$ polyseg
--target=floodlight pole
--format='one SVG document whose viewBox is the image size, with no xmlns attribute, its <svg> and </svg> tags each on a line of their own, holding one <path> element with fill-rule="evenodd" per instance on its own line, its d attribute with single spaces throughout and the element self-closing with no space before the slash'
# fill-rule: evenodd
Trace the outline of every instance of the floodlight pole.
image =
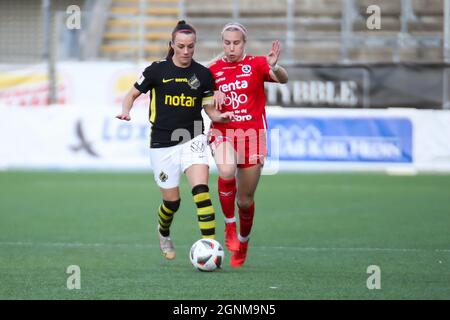
<svg viewBox="0 0 450 320">
<path fill-rule="evenodd" d="M 444 60 L 445 65 L 443 69 L 443 109 L 450 110 L 450 94 L 449 90 L 450 84 L 450 70 L 449 66 L 450 62 L 450 0 L 444 0 L 444 28 L 443 32 L 444 40 L 443 54 Z"/>
<path fill-rule="evenodd" d="M 238 21 L 240 17 L 240 7 L 239 0 L 235 0 L 233 1 L 232 16 L 234 21 Z"/>
<path fill-rule="evenodd" d="M 139 23 L 138 32 L 138 61 L 139 63 L 143 61 L 145 56 L 145 28 L 146 8 L 146 4 L 144 0 L 140 0 L 139 3 L 139 14 L 138 19 Z"/>
<path fill-rule="evenodd" d="M 445 0 L 444 3 L 444 28 L 443 32 L 444 36 L 444 59 L 446 63 L 450 63 L 450 0 Z"/>
<path fill-rule="evenodd" d="M 186 20 L 186 9 L 185 0 L 179 0 L 179 6 L 178 4 L 179 12 L 179 20 Z"/>
<path fill-rule="evenodd" d="M 291 62 L 294 61 L 294 47 L 295 37 L 294 22 L 295 0 L 287 0 L 286 25 L 287 23 L 286 34 L 287 59 Z"/>
<path fill-rule="evenodd" d="M 353 28 L 353 24 L 354 12 L 353 13 L 354 5 L 354 0 L 341 0 L 341 12 L 342 10 L 341 19 L 341 45 L 340 52 L 341 50 L 341 55 L 340 59 L 342 63 L 349 63 L 349 51 L 350 43 L 352 39 Z"/>
<path fill-rule="evenodd" d="M 57 100 L 56 97 L 56 90 L 55 59 L 54 40 L 52 26 L 52 21 L 51 0 L 42 0 L 42 10 L 44 35 L 44 51 L 43 56 L 44 60 L 47 64 L 47 73 L 49 94 L 48 101 L 49 105 L 55 104 Z"/>
</svg>

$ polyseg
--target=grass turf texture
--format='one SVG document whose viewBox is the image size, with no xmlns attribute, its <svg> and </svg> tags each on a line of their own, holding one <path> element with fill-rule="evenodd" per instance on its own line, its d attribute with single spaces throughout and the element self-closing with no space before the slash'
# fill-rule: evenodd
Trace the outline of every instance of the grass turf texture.
<svg viewBox="0 0 450 320">
<path fill-rule="evenodd" d="M 243 268 L 233 269 L 228 265 L 230 254 L 226 252 L 224 268 L 217 272 L 205 273 L 194 270 L 188 259 L 189 248 L 200 236 L 190 190 L 184 178 L 181 188 L 182 202 L 171 230 L 178 256 L 174 261 L 165 261 L 161 256 L 155 231 L 157 206 L 160 202 L 160 194 L 150 173 L 130 174 L 80 173 L 0 172 L 0 299 L 288 299 L 450 299 L 450 177 L 445 175 L 393 176 L 373 174 L 284 174 L 262 177 L 256 197 L 256 215 L 247 263 Z M 223 220 L 217 197 L 216 176 L 210 178 L 212 199 L 217 212 L 217 239 L 223 244 Z M 81 290 L 68 290 L 66 267 L 77 264 L 81 269 Z M 381 269 L 381 290 L 367 290 L 368 265 L 378 265 Z"/>
</svg>

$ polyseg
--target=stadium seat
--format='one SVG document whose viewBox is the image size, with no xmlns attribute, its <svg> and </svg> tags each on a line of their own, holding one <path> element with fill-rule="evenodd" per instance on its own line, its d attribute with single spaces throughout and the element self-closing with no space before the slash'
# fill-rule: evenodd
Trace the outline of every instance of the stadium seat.
<svg viewBox="0 0 450 320">
<path fill-rule="evenodd" d="M 266 54 L 270 47 L 270 42 L 278 38 L 283 44 L 283 58 L 299 62 L 341 62 L 343 2 L 334 0 L 292 0 L 292 14 L 288 20 L 287 11 L 290 3 L 286 0 L 240 0 L 236 9 L 233 0 L 222 0 L 218 2 L 207 0 L 190 0 L 181 2 L 177 0 L 111 0 L 106 19 L 102 23 L 101 31 L 93 34 L 99 38 L 92 57 L 109 60 L 128 60 L 161 58 L 165 56 L 172 29 L 180 18 L 184 18 L 197 29 L 198 39 L 195 59 L 201 61 L 208 60 L 221 52 L 220 32 L 225 23 L 235 20 L 243 23 L 248 29 L 248 52 L 254 54 Z M 393 61 L 394 57 L 406 61 L 442 61 L 442 52 L 443 16 L 443 0 L 352 0 L 354 13 L 351 24 L 348 58 L 358 61 L 377 62 Z M 2 43 L 0 58 L 2 62 L 23 61 L 41 61 L 44 53 L 44 41 L 41 5 L 39 1 L 24 0 L 20 1 L 0 1 L 0 36 Z M 90 10 L 85 5 L 97 2 L 82 0 L 52 1 L 52 12 L 62 17 L 69 5 L 78 5 L 84 10 Z M 370 14 L 366 12 L 369 5 L 379 5 L 382 13 L 380 30 L 368 30 L 366 23 Z M 84 15 L 85 23 L 98 19 L 94 16 Z M 52 28 L 58 29 L 58 19 L 54 18 Z M 60 41 L 62 35 L 54 33 L 55 41 Z M 406 11 L 402 4 L 410 4 Z M 142 43 L 145 49 L 137 50 Z M 79 45 L 90 46 L 91 42 Z"/>
<path fill-rule="evenodd" d="M 129 59 L 134 60 L 139 58 L 147 60 L 154 59 L 159 59 L 166 55 L 167 47 L 167 43 L 170 38 L 171 31 L 176 24 L 180 13 L 179 4 L 179 0 L 146 0 L 142 2 L 138 0 L 114 0 L 112 2 L 109 14 L 109 18 L 106 23 L 102 44 L 100 48 L 101 57 L 109 59 Z M 139 50 L 139 43 L 145 44 L 143 50 Z M 142 29 L 142 36 L 140 32 Z"/>
</svg>

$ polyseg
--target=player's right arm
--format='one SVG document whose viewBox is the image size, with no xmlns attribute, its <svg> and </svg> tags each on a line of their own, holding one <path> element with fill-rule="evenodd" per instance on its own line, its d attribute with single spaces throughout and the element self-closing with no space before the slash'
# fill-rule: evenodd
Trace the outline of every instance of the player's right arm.
<svg viewBox="0 0 450 320">
<path fill-rule="evenodd" d="M 125 97 L 122 104 L 122 113 L 120 114 L 115 117 L 119 119 L 128 121 L 131 120 L 129 113 L 133 106 L 134 102 L 141 94 L 141 92 L 133 86 L 129 91 Z"/>
<path fill-rule="evenodd" d="M 122 113 L 115 117 L 121 120 L 129 121 L 131 119 L 129 115 L 135 101 L 141 94 L 145 94 L 152 88 L 154 84 L 152 74 L 153 74 L 157 64 L 153 63 L 148 67 L 146 68 L 140 77 L 136 82 L 131 88 L 125 97 L 122 104 Z"/>
</svg>

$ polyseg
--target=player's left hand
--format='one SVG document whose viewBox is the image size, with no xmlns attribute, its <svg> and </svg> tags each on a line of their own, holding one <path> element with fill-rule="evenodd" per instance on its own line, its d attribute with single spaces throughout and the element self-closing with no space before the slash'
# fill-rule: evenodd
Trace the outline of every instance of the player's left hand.
<svg viewBox="0 0 450 320">
<path fill-rule="evenodd" d="M 281 45 L 279 41 L 277 40 L 273 42 L 272 43 L 272 47 L 270 51 L 266 57 L 266 59 L 268 63 L 271 67 L 274 67 L 276 65 L 281 52 Z"/>
<path fill-rule="evenodd" d="M 217 110 L 221 110 L 224 103 L 225 102 L 226 94 L 218 90 L 217 90 L 215 91 L 214 92 L 214 105 Z"/>
</svg>

